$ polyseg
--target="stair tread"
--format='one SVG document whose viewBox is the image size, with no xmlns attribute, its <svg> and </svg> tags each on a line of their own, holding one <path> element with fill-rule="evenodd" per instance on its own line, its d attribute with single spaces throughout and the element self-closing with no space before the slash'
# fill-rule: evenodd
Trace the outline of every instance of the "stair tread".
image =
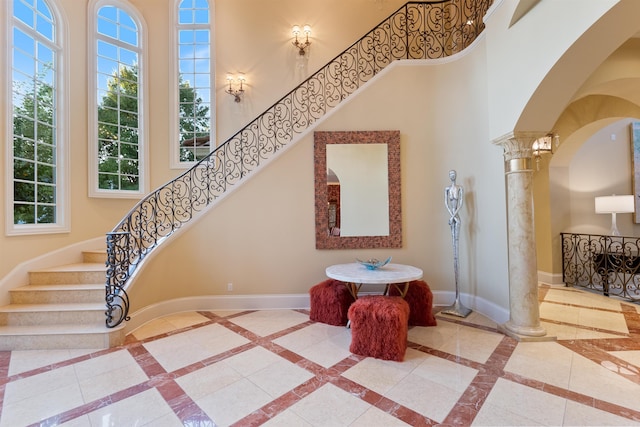
<svg viewBox="0 0 640 427">
<path fill-rule="evenodd" d="M 115 330 L 113 329 L 107 328 L 103 322 L 102 324 L 84 324 L 80 325 L 74 324 L 31 325 L 17 326 L 0 326 L 0 336 L 33 335 L 51 335 L 74 334 L 99 333 L 109 333 Z"/>
<path fill-rule="evenodd" d="M 71 290 L 69 291 L 78 290 L 91 290 L 104 289 L 106 284 L 98 283 L 94 284 L 88 283 L 90 284 L 54 284 L 32 285 L 26 285 L 16 288 L 8 290 L 9 292 L 14 291 L 50 291 Z"/>
<path fill-rule="evenodd" d="M 48 312 L 55 311 L 67 311 L 90 310 L 99 310 L 104 311 L 106 307 L 104 302 L 99 303 L 59 303 L 37 304 L 12 304 L 0 307 L 0 312 L 40 312 L 44 311 Z"/>
<path fill-rule="evenodd" d="M 72 264 L 68 264 L 52 267 L 36 270 L 31 271 L 37 273 L 65 272 L 85 272 L 106 271 L 106 267 L 105 263 L 76 263 Z"/>
</svg>

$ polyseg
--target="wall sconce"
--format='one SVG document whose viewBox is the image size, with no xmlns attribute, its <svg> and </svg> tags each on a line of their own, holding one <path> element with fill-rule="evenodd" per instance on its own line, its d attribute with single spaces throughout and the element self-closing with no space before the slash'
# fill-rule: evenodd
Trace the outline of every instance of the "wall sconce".
<svg viewBox="0 0 640 427">
<path fill-rule="evenodd" d="M 228 87 L 225 92 L 233 96 L 235 102 L 241 102 L 241 96 L 244 92 L 243 84 L 246 80 L 244 76 L 240 75 L 234 78 L 232 75 L 228 75 L 226 79 L 228 83 Z M 233 85 L 237 80 L 236 88 L 235 90 Z"/>
<path fill-rule="evenodd" d="M 542 137 L 535 140 L 532 145 L 532 154 L 536 162 L 536 166 L 538 171 L 540 170 L 539 166 L 540 160 L 543 154 L 553 154 L 553 150 L 559 146 L 559 135 L 555 133 L 549 133 Z"/>
<path fill-rule="evenodd" d="M 294 25 L 292 29 L 292 33 L 295 37 L 295 39 L 292 43 L 298 50 L 298 54 L 303 57 L 306 53 L 306 49 L 310 46 L 311 42 L 309 40 L 309 36 L 311 32 L 311 29 L 309 25 L 304 25 L 302 31 L 305 35 L 305 41 L 301 43 L 297 37 L 301 34 L 301 30 L 298 25 Z"/>
<path fill-rule="evenodd" d="M 595 197 L 595 212 L 599 214 L 605 213 L 611 213 L 612 219 L 610 234 L 614 236 L 620 236 L 620 233 L 617 227 L 616 218 L 616 213 L 632 213 L 635 211 L 634 200 L 634 195 L 614 195 L 610 196 Z"/>
</svg>

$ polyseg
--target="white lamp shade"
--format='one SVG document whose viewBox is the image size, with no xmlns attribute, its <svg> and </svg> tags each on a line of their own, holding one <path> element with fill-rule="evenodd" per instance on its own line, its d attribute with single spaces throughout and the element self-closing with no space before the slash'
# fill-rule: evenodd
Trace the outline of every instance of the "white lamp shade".
<svg viewBox="0 0 640 427">
<path fill-rule="evenodd" d="M 634 202 L 634 195 L 615 195 L 609 196 L 595 197 L 595 213 L 631 213 L 635 211 Z"/>
</svg>

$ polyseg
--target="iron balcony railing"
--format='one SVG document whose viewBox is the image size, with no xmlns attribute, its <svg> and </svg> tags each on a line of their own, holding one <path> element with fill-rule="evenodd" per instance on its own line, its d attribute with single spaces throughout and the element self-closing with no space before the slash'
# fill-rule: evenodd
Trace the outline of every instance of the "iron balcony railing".
<svg viewBox="0 0 640 427">
<path fill-rule="evenodd" d="M 595 290 L 607 296 L 612 295 L 636 302 L 640 301 L 640 238 L 634 237 L 561 233 L 563 266 L 563 281 L 568 286 L 579 286 Z"/>
<path fill-rule="evenodd" d="M 129 300 L 125 287 L 147 255 L 163 241 L 282 149 L 308 130 L 321 118 L 392 62 L 403 59 L 436 59 L 458 53 L 471 44 L 484 28 L 483 17 L 494 0 L 448 0 L 429 2 L 408 2 L 360 39 L 284 96 L 260 115 L 187 171 L 143 198 L 107 236 L 106 323 L 108 327 L 115 327 L 128 318 Z"/>
</svg>

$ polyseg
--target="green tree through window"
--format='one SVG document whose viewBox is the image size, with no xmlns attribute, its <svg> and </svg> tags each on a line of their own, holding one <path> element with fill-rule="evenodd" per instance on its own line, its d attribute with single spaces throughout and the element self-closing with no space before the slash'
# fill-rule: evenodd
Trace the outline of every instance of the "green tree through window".
<svg viewBox="0 0 640 427">
<path fill-rule="evenodd" d="M 177 5 L 177 24 L 176 31 L 178 100 L 176 106 L 177 117 L 172 132 L 177 125 L 179 131 L 174 134 L 178 137 L 179 151 L 178 162 L 191 162 L 200 160 L 208 154 L 213 146 L 210 136 L 212 124 L 211 109 L 212 102 L 211 65 L 211 31 L 209 3 L 207 0 L 181 0 Z"/>
<path fill-rule="evenodd" d="M 57 66 L 62 49 L 56 44 L 56 24 L 51 10 L 47 1 L 29 2 L 14 0 L 12 4 L 11 53 L 11 70 L 12 86 L 11 90 L 12 132 L 12 162 L 11 166 L 13 182 L 13 225 L 56 225 L 62 215 L 58 211 L 58 187 L 60 180 L 58 166 L 58 140 L 60 112 L 56 108 L 58 95 L 57 84 Z"/>
<path fill-rule="evenodd" d="M 107 90 L 98 107 L 98 136 L 99 140 L 98 157 L 99 188 L 111 190 L 139 190 L 139 175 L 138 114 L 138 68 L 121 66 L 107 82 Z"/>
<path fill-rule="evenodd" d="M 192 148 L 180 147 L 180 161 L 189 161 L 200 160 L 201 157 L 196 158 L 196 148 L 198 138 L 209 137 L 210 131 L 210 108 L 205 104 L 195 88 L 191 87 L 188 81 L 186 83 L 180 75 L 179 91 L 180 101 L 179 99 L 180 119 L 179 123 L 181 139 L 181 144 Z M 187 136 L 191 137 L 188 140 Z"/>
<path fill-rule="evenodd" d="M 54 124 L 53 86 L 41 82 L 37 86 L 35 96 L 23 96 L 22 104 L 14 106 L 13 124 L 14 132 L 13 150 L 14 164 L 14 224 L 55 223 L 55 174 L 56 170 L 54 138 Z M 23 86 L 19 82 L 14 84 L 14 93 L 22 91 L 15 86 Z"/>
</svg>

